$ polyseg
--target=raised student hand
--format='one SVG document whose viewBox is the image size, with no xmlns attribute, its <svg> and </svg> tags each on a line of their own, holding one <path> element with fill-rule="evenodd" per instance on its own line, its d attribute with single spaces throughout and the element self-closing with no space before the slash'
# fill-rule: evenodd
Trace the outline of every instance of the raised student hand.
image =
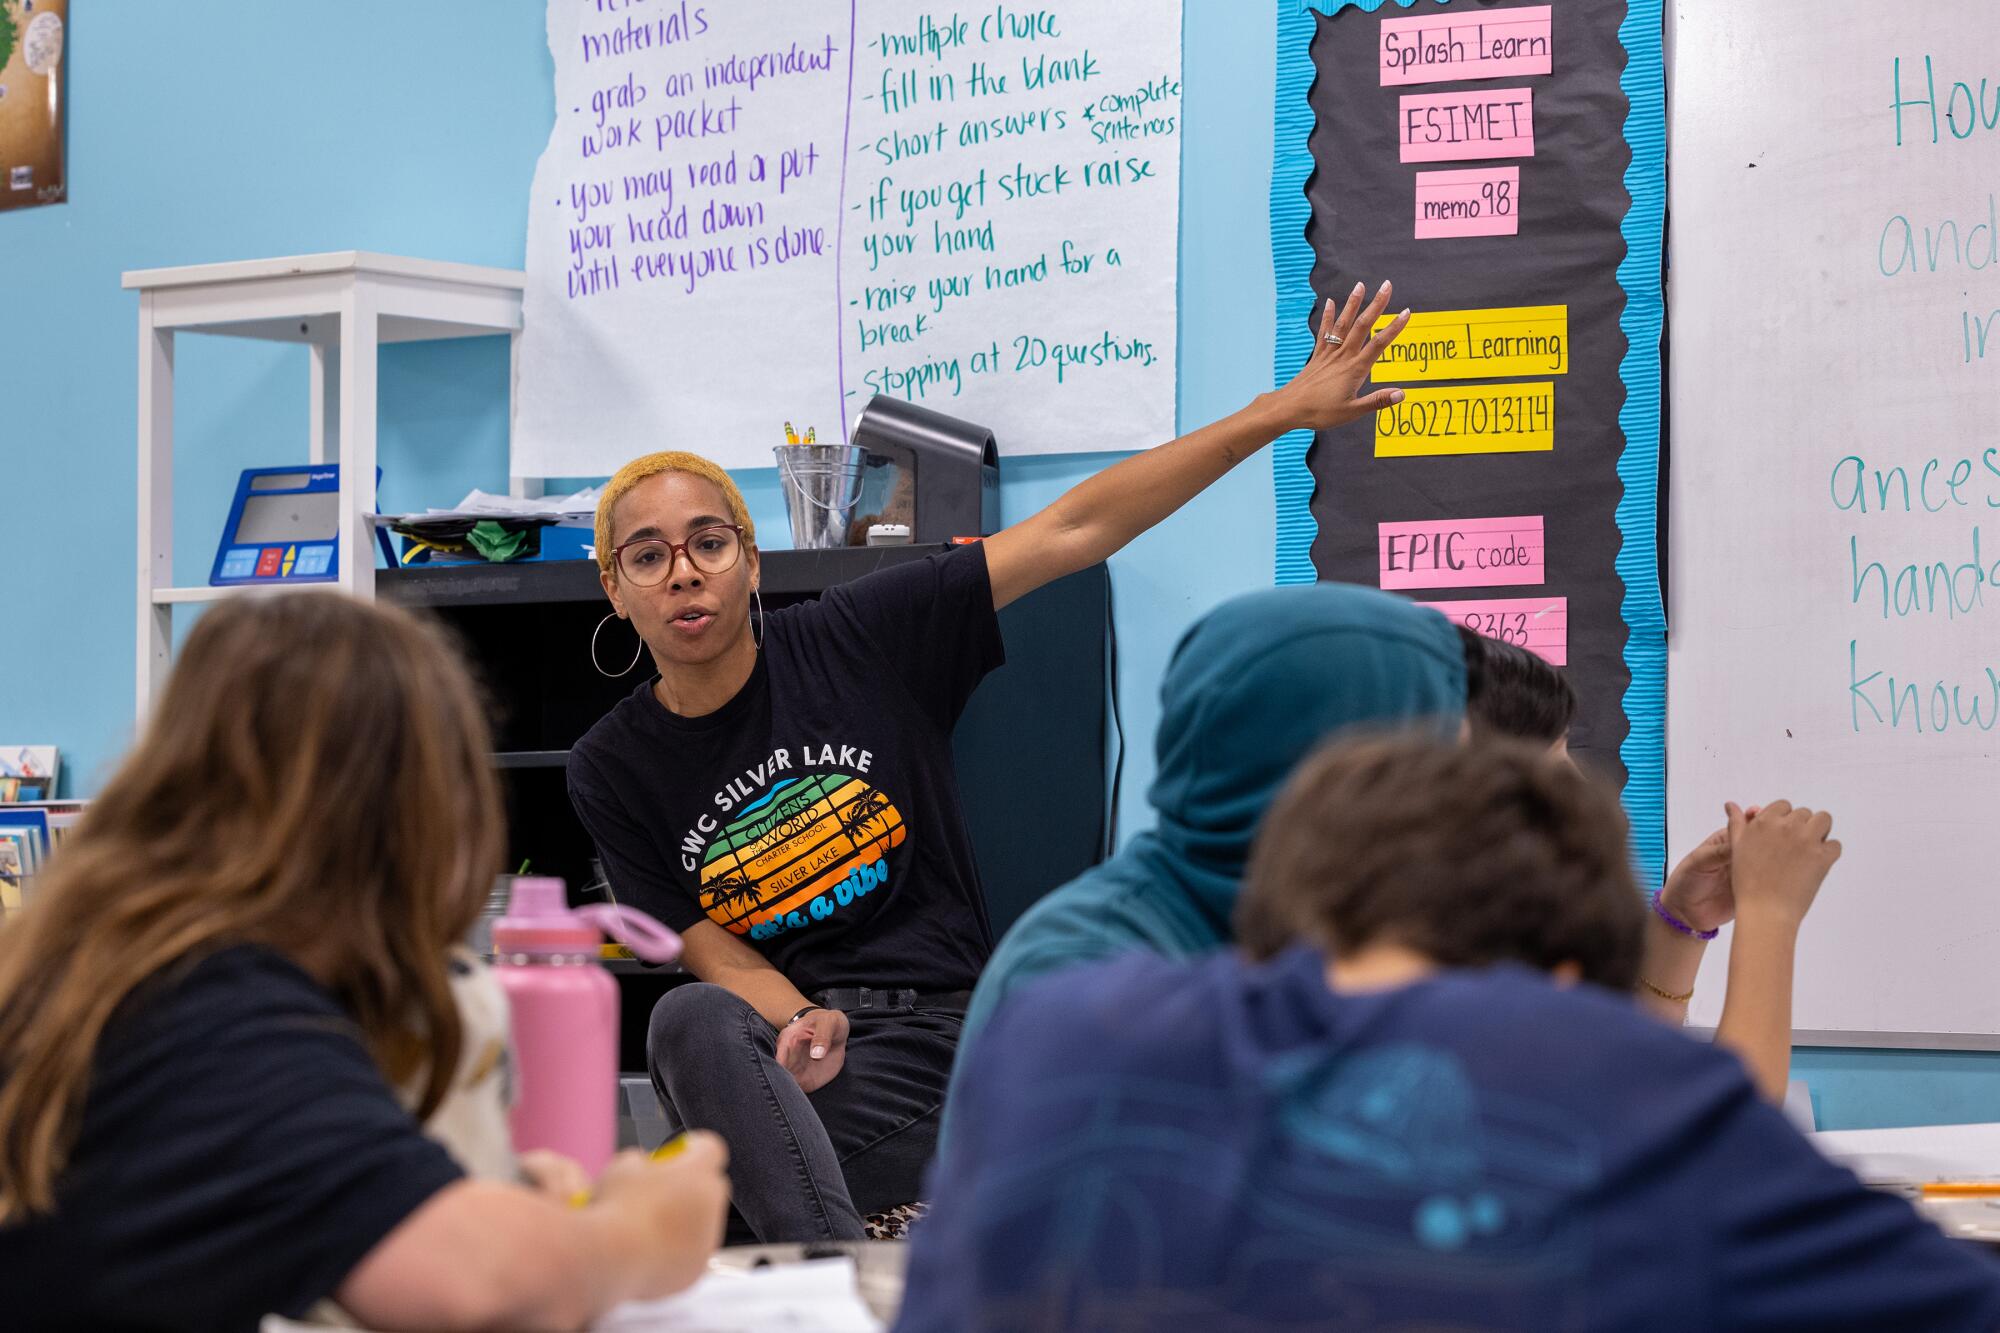
<svg viewBox="0 0 2000 1333">
<path fill-rule="evenodd" d="M 1291 383 L 1276 394 L 1286 418 L 1286 429 L 1330 430 L 1401 401 L 1401 389 L 1382 389 L 1360 396 L 1371 369 L 1385 348 L 1399 336 L 1411 315 L 1407 308 L 1371 336 L 1369 331 L 1388 307 L 1394 288 L 1386 281 L 1364 305 L 1365 285 L 1358 283 L 1337 312 L 1331 299 L 1325 304 L 1312 356 Z"/>
<path fill-rule="evenodd" d="M 1756 810 L 1754 819 L 1733 803 L 1727 806 L 1733 878 L 1738 918 L 1758 916 L 1795 928 L 1805 918 L 1825 877 L 1842 854 L 1842 844 L 1831 839 L 1832 815 L 1780 800 Z"/>
<path fill-rule="evenodd" d="M 849 1028 L 848 1016 L 839 1010 L 815 1009 L 789 1024 L 779 1033 L 774 1059 L 795 1078 L 803 1091 L 810 1094 L 829 1083 L 842 1069 Z"/>
<path fill-rule="evenodd" d="M 1726 825 L 1708 836 L 1682 859 L 1667 878 L 1660 895 L 1661 906 L 1677 920 L 1700 932 L 1717 929 L 1735 919 L 1736 901 L 1731 869 L 1731 830 Z"/>
</svg>

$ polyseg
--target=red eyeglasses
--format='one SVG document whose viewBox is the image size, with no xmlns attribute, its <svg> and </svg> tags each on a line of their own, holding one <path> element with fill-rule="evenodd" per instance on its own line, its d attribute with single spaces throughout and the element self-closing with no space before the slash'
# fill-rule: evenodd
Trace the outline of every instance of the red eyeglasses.
<svg viewBox="0 0 2000 1333">
<path fill-rule="evenodd" d="M 637 587 L 652 587 L 666 580 L 679 557 L 684 554 L 696 572 L 712 576 L 728 572 L 741 557 L 743 546 L 743 529 L 732 524 L 701 528 L 689 534 L 683 542 L 677 543 L 657 538 L 646 538 L 629 542 L 612 549 L 613 562 L 623 580 Z"/>
</svg>

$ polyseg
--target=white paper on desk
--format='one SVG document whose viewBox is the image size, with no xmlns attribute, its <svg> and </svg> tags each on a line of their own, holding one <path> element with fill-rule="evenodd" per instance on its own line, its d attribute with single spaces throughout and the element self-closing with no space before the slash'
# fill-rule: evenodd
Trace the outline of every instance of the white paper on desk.
<svg viewBox="0 0 2000 1333">
<path fill-rule="evenodd" d="M 1169 437 L 1175 427 L 1182 0 L 1043 0 L 1038 6 L 941 10 L 927 0 L 755 0 L 641 7 L 549 0 L 556 120 L 531 186 L 512 472 L 525 476 L 599 476 L 657 448 L 689 448 L 730 467 L 770 467 L 784 421 L 838 443 L 878 391 L 992 428 L 1006 454 L 1140 449 Z"/>
<path fill-rule="evenodd" d="M 1807 1137 L 1824 1155 L 1854 1171 L 1863 1181 L 1875 1183 L 1916 1183 L 1939 1180 L 1988 1180 L 2000 1178 L 2000 1124 L 1965 1124 L 1874 1130 L 1824 1131 Z"/>
<path fill-rule="evenodd" d="M 883 1326 L 859 1299 L 854 1260 L 845 1257 L 783 1265 L 745 1272 L 712 1272 L 685 1293 L 667 1300 L 626 1304 L 593 1325 L 597 1333 L 760 1333 L 772 1330 L 810 1330 L 814 1333 L 879 1333 Z"/>
</svg>

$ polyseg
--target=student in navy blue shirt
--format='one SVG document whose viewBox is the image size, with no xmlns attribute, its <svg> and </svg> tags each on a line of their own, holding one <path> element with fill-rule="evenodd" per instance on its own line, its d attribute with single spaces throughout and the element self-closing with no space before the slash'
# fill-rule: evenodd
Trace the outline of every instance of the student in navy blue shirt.
<svg viewBox="0 0 2000 1333">
<path fill-rule="evenodd" d="M 933 1214 L 915 1231 L 902 1330 L 1287 1328 L 1508 1330 L 1993 1329 L 2000 1326 L 2000 1268 L 1819 1156 L 1755 1090 L 1736 1059 L 1646 1018 L 1628 995 L 1641 960 L 1644 917 L 1615 798 L 1537 748 L 1410 739 L 1354 741 L 1309 759 L 1268 814 L 1239 907 L 1238 936 L 1259 962 L 1225 954 L 1189 964 L 1142 956 L 1046 978 L 1002 1007 L 964 1072 L 953 1136 L 936 1169 Z M 1757 889 L 1739 914 L 1802 915 L 1838 852 L 1824 814 L 1773 805 L 1735 832 L 1734 858 Z"/>
</svg>

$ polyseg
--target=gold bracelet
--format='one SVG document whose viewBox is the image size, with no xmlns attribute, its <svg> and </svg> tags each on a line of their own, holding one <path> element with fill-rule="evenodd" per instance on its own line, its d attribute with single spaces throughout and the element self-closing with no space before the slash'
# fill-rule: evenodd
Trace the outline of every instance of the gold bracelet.
<svg viewBox="0 0 2000 1333">
<path fill-rule="evenodd" d="M 1653 995 L 1667 1002 L 1683 1004 L 1690 1001 L 1694 993 L 1692 988 L 1684 994 L 1673 994 L 1640 977 L 1639 982 L 1640 986 Z"/>
</svg>

